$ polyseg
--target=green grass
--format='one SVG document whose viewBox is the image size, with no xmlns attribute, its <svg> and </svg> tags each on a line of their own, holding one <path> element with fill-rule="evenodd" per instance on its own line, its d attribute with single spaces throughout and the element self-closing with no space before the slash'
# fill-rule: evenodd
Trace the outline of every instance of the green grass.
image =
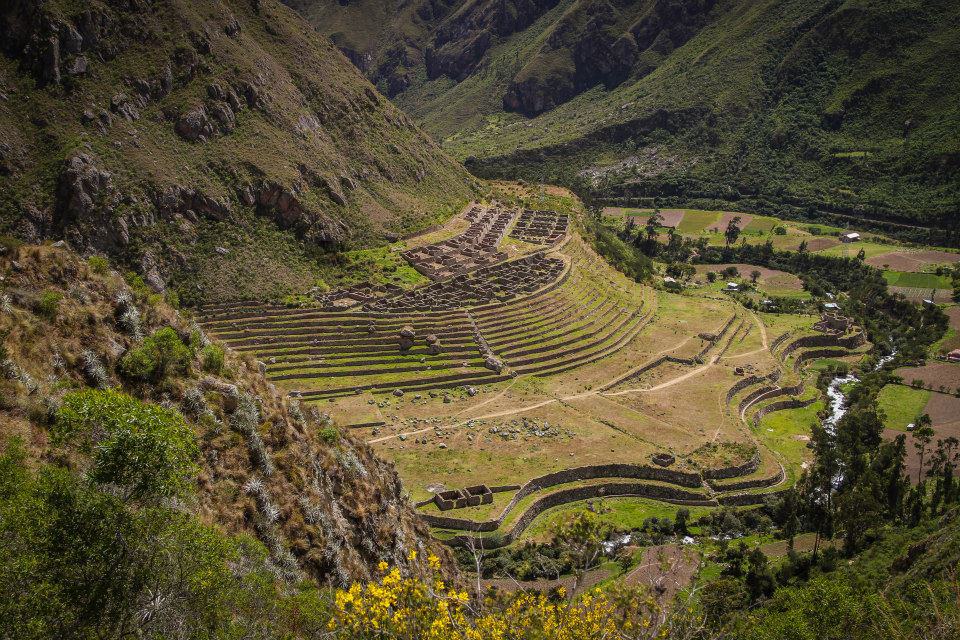
<svg viewBox="0 0 960 640">
<path fill-rule="evenodd" d="M 720 215 L 720 211 L 685 210 L 684 216 L 679 224 L 678 229 L 682 234 L 697 234 L 715 226 L 719 220 Z"/>
<path fill-rule="evenodd" d="M 744 232 L 749 233 L 756 233 L 767 234 L 771 233 L 774 227 L 782 223 L 777 219 L 765 216 L 755 216 L 743 229 Z"/>
<path fill-rule="evenodd" d="M 822 401 L 817 401 L 807 407 L 774 412 L 764 416 L 758 427 L 753 428 L 754 434 L 770 449 L 778 454 L 792 483 L 799 475 L 802 463 L 811 456 L 810 451 L 806 446 L 807 442 L 798 437 L 810 436 L 811 426 L 819 421 L 817 414 L 824 406 Z"/>
<path fill-rule="evenodd" d="M 941 276 L 931 273 L 909 272 L 887 270 L 882 273 L 890 286 L 906 287 L 930 289 L 952 289 L 952 280 L 947 276 Z"/>
<path fill-rule="evenodd" d="M 613 497 L 602 500 L 603 507 L 610 510 L 599 515 L 599 519 L 621 529 L 639 528 L 646 519 L 653 517 L 661 518 L 665 517 L 674 518 L 680 506 L 644 498 L 620 497 Z M 548 538 L 559 525 L 574 514 L 585 509 L 585 503 L 577 502 L 552 508 L 539 515 L 521 536 L 521 540 Z M 712 507 L 695 507 L 685 507 L 690 510 L 692 521 L 711 511 Z M 595 505 L 599 501 L 593 500 Z"/>
<path fill-rule="evenodd" d="M 856 257 L 861 250 L 863 250 L 866 258 L 868 258 L 895 250 L 896 246 L 875 242 L 863 241 L 865 242 L 843 243 L 827 248 L 817 252 L 822 255 L 841 257 Z"/>
<path fill-rule="evenodd" d="M 921 415 L 930 397 L 931 392 L 912 388 L 904 385 L 896 384 L 888 384 L 879 393 L 877 403 L 879 408 L 885 415 L 884 426 L 891 429 L 900 430 L 905 430 L 908 424 L 915 422 L 916 418 Z"/>
</svg>

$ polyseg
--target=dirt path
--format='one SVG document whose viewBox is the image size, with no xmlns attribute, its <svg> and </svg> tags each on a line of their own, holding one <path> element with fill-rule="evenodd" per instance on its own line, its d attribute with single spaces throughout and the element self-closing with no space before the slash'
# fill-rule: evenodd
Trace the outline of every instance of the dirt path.
<svg viewBox="0 0 960 640">
<path fill-rule="evenodd" d="M 623 390 L 615 392 L 604 392 L 603 395 L 610 396 L 616 396 L 634 393 L 652 392 L 661 390 L 682 382 L 706 371 L 716 364 L 719 358 L 718 356 L 714 356 L 708 363 L 670 380 L 651 387 L 639 388 Z"/>
</svg>

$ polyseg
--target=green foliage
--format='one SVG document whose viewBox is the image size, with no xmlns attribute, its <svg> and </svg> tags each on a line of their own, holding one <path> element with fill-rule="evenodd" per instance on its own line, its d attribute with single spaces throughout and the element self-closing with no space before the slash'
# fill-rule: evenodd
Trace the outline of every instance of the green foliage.
<svg viewBox="0 0 960 640">
<path fill-rule="evenodd" d="M 147 404 L 119 391 L 88 389 L 68 394 L 56 414 L 52 433 L 56 442 L 73 446 L 93 459 L 89 475 L 94 482 L 120 486 L 127 500 L 151 500 L 180 495 L 187 490 L 196 471 L 195 461 L 199 452 L 194 434 L 179 413 L 153 404 Z"/>
<path fill-rule="evenodd" d="M 105 257 L 97 255 L 92 255 L 87 259 L 88 265 L 92 272 L 98 275 L 105 275 L 109 270 L 109 261 Z"/>
<path fill-rule="evenodd" d="M 41 317 L 51 321 L 55 319 L 57 315 L 59 307 L 63 297 L 58 291 L 49 290 L 42 293 L 34 306 L 34 312 Z"/>
<path fill-rule="evenodd" d="M 143 340 L 142 344 L 131 349 L 122 357 L 119 364 L 121 373 L 127 378 L 145 381 L 149 380 L 160 381 L 170 373 L 185 373 L 188 369 L 193 355 L 172 327 L 165 327 L 158 330 Z"/>
<path fill-rule="evenodd" d="M 653 271 L 653 261 L 635 247 L 625 242 L 614 232 L 595 220 L 586 220 L 587 236 L 598 253 L 602 256 L 614 267 L 629 277 L 639 282 L 647 280 Z"/>
<path fill-rule="evenodd" d="M 205 372 L 211 373 L 219 375 L 223 370 L 225 358 L 224 349 L 218 345 L 212 343 L 205 346 L 201 352 L 201 359 L 202 367 Z"/>
<path fill-rule="evenodd" d="M 318 433 L 319 439 L 329 445 L 334 445 L 340 440 L 340 432 L 334 427 L 328 426 L 320 429 Z"/>
<path fill-rule="evenodd" d="M 152 291 L 145 281 L 142 276 L 134 272 L 130 271 L 125 273 L 124 276 L 125 280 L 132 290 L 138 300 L 146 300 L 152 293 Z"/>
<path fill-rule="evenodd" d="M 0 612 L 0 637 L 34 640 L 53 638 L 182 638 L 210 640 L 249 637 L 291 637 L 295 634 L 316 637 L 322 630 L 325 607 L 316 589 L 281 591 L 265 567 L 266 552 L 260 543 L 247 537 L 228 537 L 183 512 L 161 507 L 137 509 L 85 482 L 64 469 L 43 464 L 35 473 L 26 468 L 23 450 L 14 444 L 0 458 Z"/>
</svg>

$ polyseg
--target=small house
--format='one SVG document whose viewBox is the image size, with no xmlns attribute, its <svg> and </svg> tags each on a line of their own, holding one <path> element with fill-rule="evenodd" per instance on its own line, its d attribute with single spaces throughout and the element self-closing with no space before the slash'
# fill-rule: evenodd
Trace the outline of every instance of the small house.
<svg viewBox="0 0 960 640">
<path fill-rule="evenodd" d="M 947 360 L 951 362 L 960 362 L 960 349 L 954 349 L 947 354 Z"/>
<path fill-rule="evenodd" d="M 670 276 L 666 276 L 662 279 L 665 284 L 676 283 L 677 281 L 676 279 Z"/>
<path fill-rule="evenodd" d="M 739 290 L 739 284 L 735 282 L 727 282 L 725 288 L 728 291 L 735 291 Z"/>
<path fill-rule="evenodd" d="M 852 232 L 844 234 L 840 235 L 840 240 L 845 243 L 850 243 L 859 241 L 861 238 L 860 234 L 856 232 Z"/>
<path fill-rule="evenodd" d="M 823 306 L 825 310 L 831 310 L 835 311 L 840 309 L 839 304 L 834 302 L 828 302 L 830 303 L 825 303 Z"/>
</svg>

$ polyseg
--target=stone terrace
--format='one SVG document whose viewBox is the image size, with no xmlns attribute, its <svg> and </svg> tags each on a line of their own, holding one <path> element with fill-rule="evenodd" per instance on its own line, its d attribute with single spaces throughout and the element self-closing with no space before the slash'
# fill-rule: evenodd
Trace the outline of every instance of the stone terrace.
<svg viewBox="0 0 960 640">
<path fill-rule="evenodd" d="M 474 205 L 463 215 L 471 224 L 467 231 L 460 235 L 448 240 L 404 251 L 402 255 L 412 266 L 425 276 L 434 280 L 445 280 L 506 260 L 507 254 L 497 250 L 497 246 L 516 215 L 516 210 L 502 208 L 498 206 L 490 207 Z"/>
<path fill-rule="evenodd" d="M 555 211 L 523 209 L 509 237 L 535 244 L 553 245 L 563 239 L 567 231 L 568 217 Z"/>
<path fill-rule="evenodd" d="M 448 310 L 509 300 L 518 296 L 529 294 L 557 280 L 563 272 L 565 263 L 559 258 L 537 254 L 516 260 L 476 270 L 472 273 L 457 276 L 452 279 L 422 287 L 391 298 L 384 298 L 367 306 L 368 311 L 380 313 L 404 313 L 416 311 L 433 311 Z"/>
</svg>

